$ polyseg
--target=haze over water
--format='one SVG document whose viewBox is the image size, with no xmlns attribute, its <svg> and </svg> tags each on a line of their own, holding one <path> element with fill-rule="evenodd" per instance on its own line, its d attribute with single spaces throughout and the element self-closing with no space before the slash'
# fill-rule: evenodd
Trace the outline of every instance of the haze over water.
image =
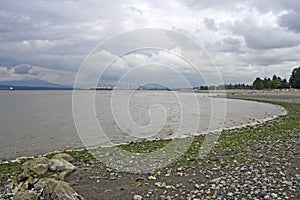
<svg viewBox="0 0 300 200">
<path fill-rule="evenodd" d="M 66 148 L 72 148 L 83 147 L 75 127 L 72 110 L 72 91 L 0 91 L 0 160 L 13 159 L 20 156 L 30 156 L 37 155 L 57 150 L 62 150 Z M 181 106 L 176 97 L 177 92 L 159 91 L 117 91 L 119 101 L 127 95 L 131 96 L 129 104 L 130 118 L 139 126 L 145 126 L 151 122 L 150 116 L 148 112 L 152 105 L 159 104 L 165 109 L 166 116 L 166 120 L 162 127 L 152 127 L 159 132 L 150 134 L 145 138 L 169 137 L 173 137 L 180 123 L 181 115 Z M 283 113 L 283 108 L 270 104 L 238 100 L 226 100 L 226 115 L 224 127 L 230 127 L 249 123 L 258 119 L 262 119 Z M 108 138 L 114 144 L 143 138 L 143 135 L 132 135 L 124 132 L 118 127 L 122 122 L 115 121 L 110 109 L 112 91 L 97 91 L 95 97 L 96 116 L 89 117 L 96 117 Z M 200 108 L 200 114 L 192 103 L 186 102 L 189 106 L 188 123 L 183 125 L 188 126 L 197 122 L 198 117 L 200 117 L 200 122 L 198 132 L 207 131 L 212 114 L 211 107 L 212 98 L 207 94 L 182 93 L 179 93 L 185 97 L 185 101 L 189 101 L 195 94 Z M 218 111 L 223 112 L 223 99 L 213 98 L 214 106 L 213 115 L 218 116 Z M 223 118 L 221 113 L 216 126 L 211 129 L 222 127 Z M 83 97 L 89 95 L 94 91 L 80 91 Z M 130 125 L 125 131 L 130 132 Z M 163 117 L 158 112 L 158 115 L 153 115 Z M 189 135 L 193 133 L 181 133 Z M 162 125 L 157 122 L 157 126 Z M 127 119 L 122 117 L 118 119 Z"/>
</svg>

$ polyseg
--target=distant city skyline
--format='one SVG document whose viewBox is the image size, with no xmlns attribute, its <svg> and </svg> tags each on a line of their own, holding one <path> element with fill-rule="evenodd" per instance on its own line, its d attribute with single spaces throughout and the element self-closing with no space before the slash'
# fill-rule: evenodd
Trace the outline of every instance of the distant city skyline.
<svg viewBox="0 0 300 200">
<path fill-rule="evenodd" d="M 225 84 L 238 83 L 252 84 L 256 77 L 270 77 L 274 74 L 283 78 L 289 79 L 292 69 L 299 66 L 300 50 L 300 2 L 296 0 L 263 0 L 239 1 L 235 0 L 223 1 L 189 0 L 179 1 L 175 0 L 157 1 L 139 0 L 119 1 L 66 0 L 60 1 L 30 0 L 26 1 L 2 0 L 0 4 L 0 81 L 25 80 L 35 79 L 63 85 L 72 85 L 77 71 L 90 51 L 105 40 L 121 33 L 143 28 L 156 28 L 176 31 L 192 39 L 205 49 L 212 60 L 218 67 Z M 134 52 L 129 55 L 125 55 L 114 70 L 108 71 L 105 77 L 109 85 L 118 79 L 124 70 L 124 66 L 133 68 L 151 60 L 168 65 L 170 57 L 162 51 L 154 52 Z M 138 72 L 140 77 L 158 74 L 171 84 L 173 79 L 162 67 L 151 68 L 151 73 L 146 70 Z M 202 85 L 200 80 L 196 80 L 192 71 L 185 69 L 180 61 L 175 61 L 172 66 L 191 79 L 192 86 Z M 115 55 L 111 52 L 102 52 L 107 59 L 112 59 Z M 174 86 L 179 87 L 174 80 Z M 118 48 L 119 43 L 114 48 Z"/>
</svg>

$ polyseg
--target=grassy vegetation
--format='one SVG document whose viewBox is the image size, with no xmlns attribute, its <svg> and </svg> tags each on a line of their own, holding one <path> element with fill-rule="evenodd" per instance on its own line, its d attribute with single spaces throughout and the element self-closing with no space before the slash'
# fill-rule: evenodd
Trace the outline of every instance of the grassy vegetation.
<svg viewBox="0 0 300 200">
<path fill-rule="evenodd" d="M 174 164 L 175 166 L 186 165 L 193 165 L 211 163 L 219 164 L 235 161 L 237 164 L 243 162 L 252 161 L 259 155 L 254 155 L 249 149 L 256 146 L 258 147 L 267 143 L 271 144 L 279 141 L 283 142 L 290 139 L 300 139 L 300 104 L 281 102 L 276 102 L 275 104 L 285 107 L 288 112 L 288 115 L 280 117 L 263 124 L 259 124 L 253 127 L 249 126 L 241 129 L 229 131 L 223 131 L 213 149 L 205 158 L 199 157 L 200 149 L 204 140 L 204 136 L 199 136 L 195 137 L 187 152 L 185 154 L 181 160 Z M 119 146 L 123 149 L 132 152 L 145 153 L 150 152 L 163 147 L 171 140 L 158 140 L 156 141 L 146 141 Z M 278 153 L 284 150 L 284 144 L 277 148 L 275 144 L 273 149 L 268 149 Z"/>
<path fill-rule="evenodd" d="M 20 168 L 21 164 L 22 163 L 4 163 L 6 164 L 1 164 L 0 167 L 0 174 L 13 174 Z"/>
<path fill-rule="evenodd" d="M 131 142 L 128 144 L 123 144 L 119 146 L 123 150 L 135 153 L 149 153 L 155 151 L 155 150 L 163 148 L 165 145 L 171 141 L 171 139 L 167 139 L 163 140 L 162 139 L 160 140 L 155 140 L 151 141 L 145 140 L 137 142 Z"/>
<path fill-rule="evenodd" d="M 90 152 L 86 149 L 82 149 L 84 150 L 79 150 L 67 151 L 61 152 L 64 153 L 68 154 L 73 157 L 75 163 L 88 163 L 92 161 L 95 161 L 95 159 L 91 153 L 90 155 Z M 56 154 L 58 153 L 49 153 L 51 154 L 47 154 L 46 157 L 50 159 Z"/>
<path fill-rule="evenodd" d="M 291 139 L 300 140 L 300 104 L 280 102 L 275 103 L 282 106 L 288 111 L 288 115 L 280 117 L 263 124 L 260 124 L 254 127 L 248 127 L 232 131 L 224 131 L 220 136 L 212 151 L 208 155 L 205 160 L 198 158 L 199 148 L 199 144 L 204 139 L 201 137 L 196 139 L 191 146 L 184 159 L 179 164 L 197 164 L 205 162 L 208 163 L 221 163 L 225 164 L 234 160 L 238 163 L 251 161 L 253 162 L 259 156 L 259 152 L 263 153 L 266 150 L 272 151 L 275 153 L 280 153 L 289 147 L 285 147 L 285 141 Z M 257 153 L 253 154 L 253 150 L 257 150 Z M 263 148 L 267 145 L 269 149 L 265 149 Z M 276 145 L 280 141 L 282 145 Z"/>
<path fill-rule="evenodd" d="M 260 155 L 251 153 L 251 148 L 255 147 L 258 153 L 264 151 L 264 145 L 270 144 L 272 148 L 267 150 L 279 153 L 284 153 L 288 147 L 281 145 L 275 145 L 280 141 L 283 143 L 288 140 L 292 139 L 299 140 L 300 138 L 300 104 L 280 102 L 276 102 L 276 104 L 285 107 L 288 112 L 288 116 L 283 116 L 269 122 L 252 127 L 248 127 L 232 131 L 224 131 L 220 136 L 217 142 L 212 150 L 205 158 L 199 157 L 199 153 L 204 140 L 203 136 L 195 137 L 187 152 L 184 155 L 181 160 L 173 164 L 177 166 L 184 165 L 197 165 L 202 164 L 204 165 L 212 163 L 219 165 L 224 165 L 228 162 L 232 162 L 233 161 L 237 163 L 253 161 Z M 125 144 L 118 146 L 122 149 L 130 152 L 147 153 L 154 151 L 163 147 L 172 140 L 156 140 L 154 141 L 150 141 L 132 142 L 128 144 Z M 90 154 L 88 150 L 81 150 L 79 151 L 67 151 L 66 153 L 71 155 L 75 159 L 75 163 L 88 163 L 96 159 Z M 8 163 L 0 165 L 0 174 L 14 174 L 21 164 L 22 163 Z M 49 154 L 47 157 L 51 158 L 55 154 Z"/>
</svg>

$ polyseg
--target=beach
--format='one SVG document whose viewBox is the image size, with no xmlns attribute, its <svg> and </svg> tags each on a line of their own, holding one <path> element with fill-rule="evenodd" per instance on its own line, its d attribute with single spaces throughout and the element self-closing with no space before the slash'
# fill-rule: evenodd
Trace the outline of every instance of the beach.
<svg viewBox="0 0 300 200">
<path fill-rule="evenodd" d="M 204 135 L 195 137 L 189 149 L 178 161 L 166 166 L 147 173 L 132 173 L 114 169 L 98 161 L 87 151 L 65 152 L 74 158 L 73 164 L 78 169 L 64 180 L 77 192 L 86 199 L 297 199 L 299 195 L 299 163 L 299 155 L 300 107 L 298 103 L 281 102 L 291 100 L 280 97 L 282 101 L 275 103 L 284 107 L 288 112 L 287 116 L 283 116 L 253 127 L 249 126 L 236 130 L 223 131 L 214 147 L 206 156 L 199 158 L 199 150 L 204 139 Z M 169 140 L 157 140 L 125 144 L 119 147 L 132 152 L 149 152 L 170 142 Z M 274 95 L 270 94 L 267 99 L 265 95 L 263 100 L 274 101 Z M 257 98 L 248 94 L 243 98 Z"/>
<path fill-rule="evenodd" d="M 256 127 L 250 127 L 235 131 L 223 133 L 215 147 L 205 158 L 199 160 L 195 157 L 198 146 L 196 141 L 194 147 L 190 149 L 182 160 L 168 167 L 151 172 L 153 173 L 142 174 L 121 173 L 105 167 L 89 163 L 90 166 L 83 165 L 77 173 L 67 179 L 73 185 L 76 190 L 88 199 L 130 199 L 141 197 L 144 199 L 294 199 L 298 199 L 300 193 L 299 176 L 300 159 L 299 155 L 300 151 L 299 146 L 299 122 L 293 120 L 299 120 L 300 105 L 296 104 L 284 103 L 278 103 L 287 109 L 289 113 L 288 117 L 284 117 L 268 122 L 264 125 L 260 125 Z M 281 98 L 282 101 L 289 101 L 289 99 Z M 250 95 L 246 95 L 248 100 Z M 273 93 L 272 98 L 267 100 L 273 100 Z"/>
</svg>

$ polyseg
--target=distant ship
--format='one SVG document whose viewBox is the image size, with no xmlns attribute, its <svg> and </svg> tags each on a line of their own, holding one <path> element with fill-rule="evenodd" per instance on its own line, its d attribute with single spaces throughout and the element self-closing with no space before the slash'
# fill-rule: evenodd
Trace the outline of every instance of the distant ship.
<svg viewBox="0 0 300 200">
<path fill-rule="evenodd" d="M 101 87 L 91 88 L 89 89 L 91 90 L 113 90 L 113 87 L 111 86 L 99 86 Z"/>
</svg>

